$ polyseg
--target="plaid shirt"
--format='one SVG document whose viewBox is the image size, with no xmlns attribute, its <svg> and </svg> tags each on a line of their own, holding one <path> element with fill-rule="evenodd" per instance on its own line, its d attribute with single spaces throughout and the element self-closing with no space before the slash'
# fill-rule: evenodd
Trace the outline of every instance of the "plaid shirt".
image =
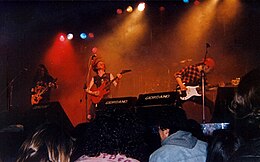
<svg viewBox="0 0 260 162">
<path fill-rule="evenodd" d="M 186 84 L 187 85 L 200 85 L 201 83 L 201 72 L 199 70 L 197 65 L 189 65 L 191 66 L 187 66 L 179 71 L 175 73 L 175 78 L 181 78 L 182 82 Z M 207 83 L 207 80 L 205 76 L 205 83 Z"/>
</svg>

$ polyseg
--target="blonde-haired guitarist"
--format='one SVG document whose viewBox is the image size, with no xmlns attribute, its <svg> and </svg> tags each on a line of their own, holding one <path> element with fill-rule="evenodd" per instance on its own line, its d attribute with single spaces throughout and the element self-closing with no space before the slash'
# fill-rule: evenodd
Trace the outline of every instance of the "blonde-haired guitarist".
<svg viewBox="0 0 260 162">
<path fill-rule="evenodd" d="M 117 76 L 115 77 L 110 73 L 106 73 L 105 70 L 106 70 L 105 63 L 102 61 L 97 61 L 93 66 L 93 70 L 96 74 L 96 75 L 92 77 L 89 84 L 86 89 L 86 93 L 90 95 L 92 105 L 87 107 L 87 119 L 90 120 L 94 118 L 95 118 L 95 109 L 96 105 L 100 102 L 101 99 L 110 97 L 109 96 L 110 90 L 110 85 L 112 84 L 116 87 L 118 84 L 119 79 L 123 78 L 122 77 L 122 74 L 117 74 Z"/>
</svg>

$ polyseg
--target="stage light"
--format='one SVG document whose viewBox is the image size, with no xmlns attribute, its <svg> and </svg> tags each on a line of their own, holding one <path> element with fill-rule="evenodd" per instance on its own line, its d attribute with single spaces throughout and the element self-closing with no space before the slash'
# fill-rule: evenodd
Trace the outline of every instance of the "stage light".
<svg viewBox="0 0 260 162">
<path fill-rule="evenodd" d="M 183 0 L 184 3 L 189 3 L 189 0 Z"/>
<path fill-rule="evenodd" d="M 65 41 L 65 36 L 63 35 L 61 35 L 60 34 L 59 39 L 61 42 Z"/>
<path fill-rule="evenodd" d="M 122 12 L 122 9 L 117 9 L 116 13 L 117 11 L 117 14 L 122 14 L 123 10 Z"/>
<path fill-rule="evenodd" d="M 71 33 L 70 32 L 67 36 L 68 41 L 69 40 L 72 40 L 73 38 L 73 34 Z"/>
<path fill-rule="evenodd" d="M 143 11 L 145 8 L 145 3 L 143 2 L 139 4 L 138 7 L 138 11 Z"/>
<path fill-rule="evenodd" d="M 126 10 L 127 12 L 131 13 L 133 10 L 134 9 L 130 6 L 128 6 Z"/>
<path fill-rule="evenodd" d="M 94 38 L 94 33 L 89 33 L 88 36 L 90 38 Z"/>
<path fill-rule="evenodd" d="M 194 6 L 195 4 L 196 6 L 200 4 L 200 1 L 199 0 L 195 0 L 194 2 Z"/>
<path fill-rule="evenodd" d="M 86 33 L 81 33 L 80 36 L 81 39 L 86 39 L 87 37 Z"/>
</svg>

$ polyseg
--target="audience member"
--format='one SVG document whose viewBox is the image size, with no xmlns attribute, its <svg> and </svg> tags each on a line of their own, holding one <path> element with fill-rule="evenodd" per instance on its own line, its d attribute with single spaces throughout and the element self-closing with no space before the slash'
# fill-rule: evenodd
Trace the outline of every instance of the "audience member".
<svg viewBox="0 0 260 162">
<path fill-rule="evenodd" d="M 188 119 L 188 128 L 189 132 L 191 132 L 193 136 L 200 140 L 204 141 L 208 141 L 207 140 L 204 134 L 203 133 L 202 127 L 196 120 L 192 119 Z"/>
<path fill-rule="evenodd" d="M 239 135 L 240 135 L 244 138 L 245 144 L 241 145 L 241 147 L 236 151 L 234 155 L 230 161 L 234 161 L 239 162 L 239 161 L 248 162 L 253 162 L 260 161 L 260 66 L 248 73 L 242 77 L 240 82 L 238 86 L 236 94 L 235 94 L 231 109 L 235 114 L 235 118 L 236 120 L 235 125 L 235 129 Z"/>
<path fill-rule="evenodd" d="M 68 132 L 61 127 L 55 124 L 47 123 L 38 127 L 34 133 L 26 139 L 20 148 L 18 157 L 17 162 L 69 162 L 70 160 L 70 156 L 72 152 L 73 148 L 73 140 Z"/>
<path fill-rule="evenodd" d="M 74 152 L 72 156 L 72 160 L 76 160 L 78 162 L 86 162 L 95 161 L 110 162 L 127 161 L 136 162 L 140 161 L 143 162 L 148 161 L 149 154 L 147 152 L 146 154 L 147 146 L 144 141 L 144 130 L 143 123 L 137 119 L 134 113 L 130 111 L 126 110 L 123 111 L 118 109 L 113 109 L 109 110 L 105 110 L 96 117 L 92 122 L 87 125 L 85 133 L 82 137 L 76 140 L 76 147 Z"/>
<path fill-rule="evenodd" d="M 149 162 L 174 162 L 178 161 L 178 162 L 182 161 L 189 162 L 202 162 L 206 160 L 206 155 L 207 143 L 197 139 L 196 137 L 192 136 L 192 133 L 188 132 L 187 120 L 186 115 L 184 110 L 177 108 L 168 109 L 168 111 L 163 113 L 162 114 L 158 122 L 160 138 L 161 138 L 161 144 L 162 146 L 150 155 Z"/>
<path fill-rule="evenodd" d="M 229 159 L 240 146 L 241 144 L 241 139 L 237 136 L 236 136 L 234 132 L 230 130 L 215 130 L 213 133 L 213 140 L 209 143 L 207 157 L 207 162 L 228 162 Z"/>
</svg>

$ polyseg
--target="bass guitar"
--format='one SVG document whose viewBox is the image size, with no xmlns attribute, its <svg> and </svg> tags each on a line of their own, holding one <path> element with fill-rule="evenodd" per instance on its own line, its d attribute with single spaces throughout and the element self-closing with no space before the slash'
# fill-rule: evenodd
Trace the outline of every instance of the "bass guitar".
<svg viewBox="0 0 260 162">
<path fill-rule="evenodd" d="M 115 78 L 110 81 L 104 82 L 102 83 L 100 87 L 99 87 L 94 91 L 99 91 L 99 95 L 98 96 L 92 95 L 90 95 L 90 96 L 92 103 L 96 104 L 99 103 L 104 96 L 105 95 L 109 93 L 108 87 L 119 77 L 116 76 Z M 120 74 L 124 74 L 131 71 L 132 70 L 122 70 L 120 73 Z"/>
<path fill-rule="evenodd" d="M 35 89 L 35 95 L 34 93 L 31 97 L 31 103 L 32 105 L 39 104 L 39 103 L 42 99 L 43 97 L 41 96 L 49 90 L 49 88 L 50 88 L 54 86 L 56 84 L 57 78 L 55 79 L 51 82 L 47 84 L 49 85 L 43 86 L 36 86 Z"/>
</svg>

